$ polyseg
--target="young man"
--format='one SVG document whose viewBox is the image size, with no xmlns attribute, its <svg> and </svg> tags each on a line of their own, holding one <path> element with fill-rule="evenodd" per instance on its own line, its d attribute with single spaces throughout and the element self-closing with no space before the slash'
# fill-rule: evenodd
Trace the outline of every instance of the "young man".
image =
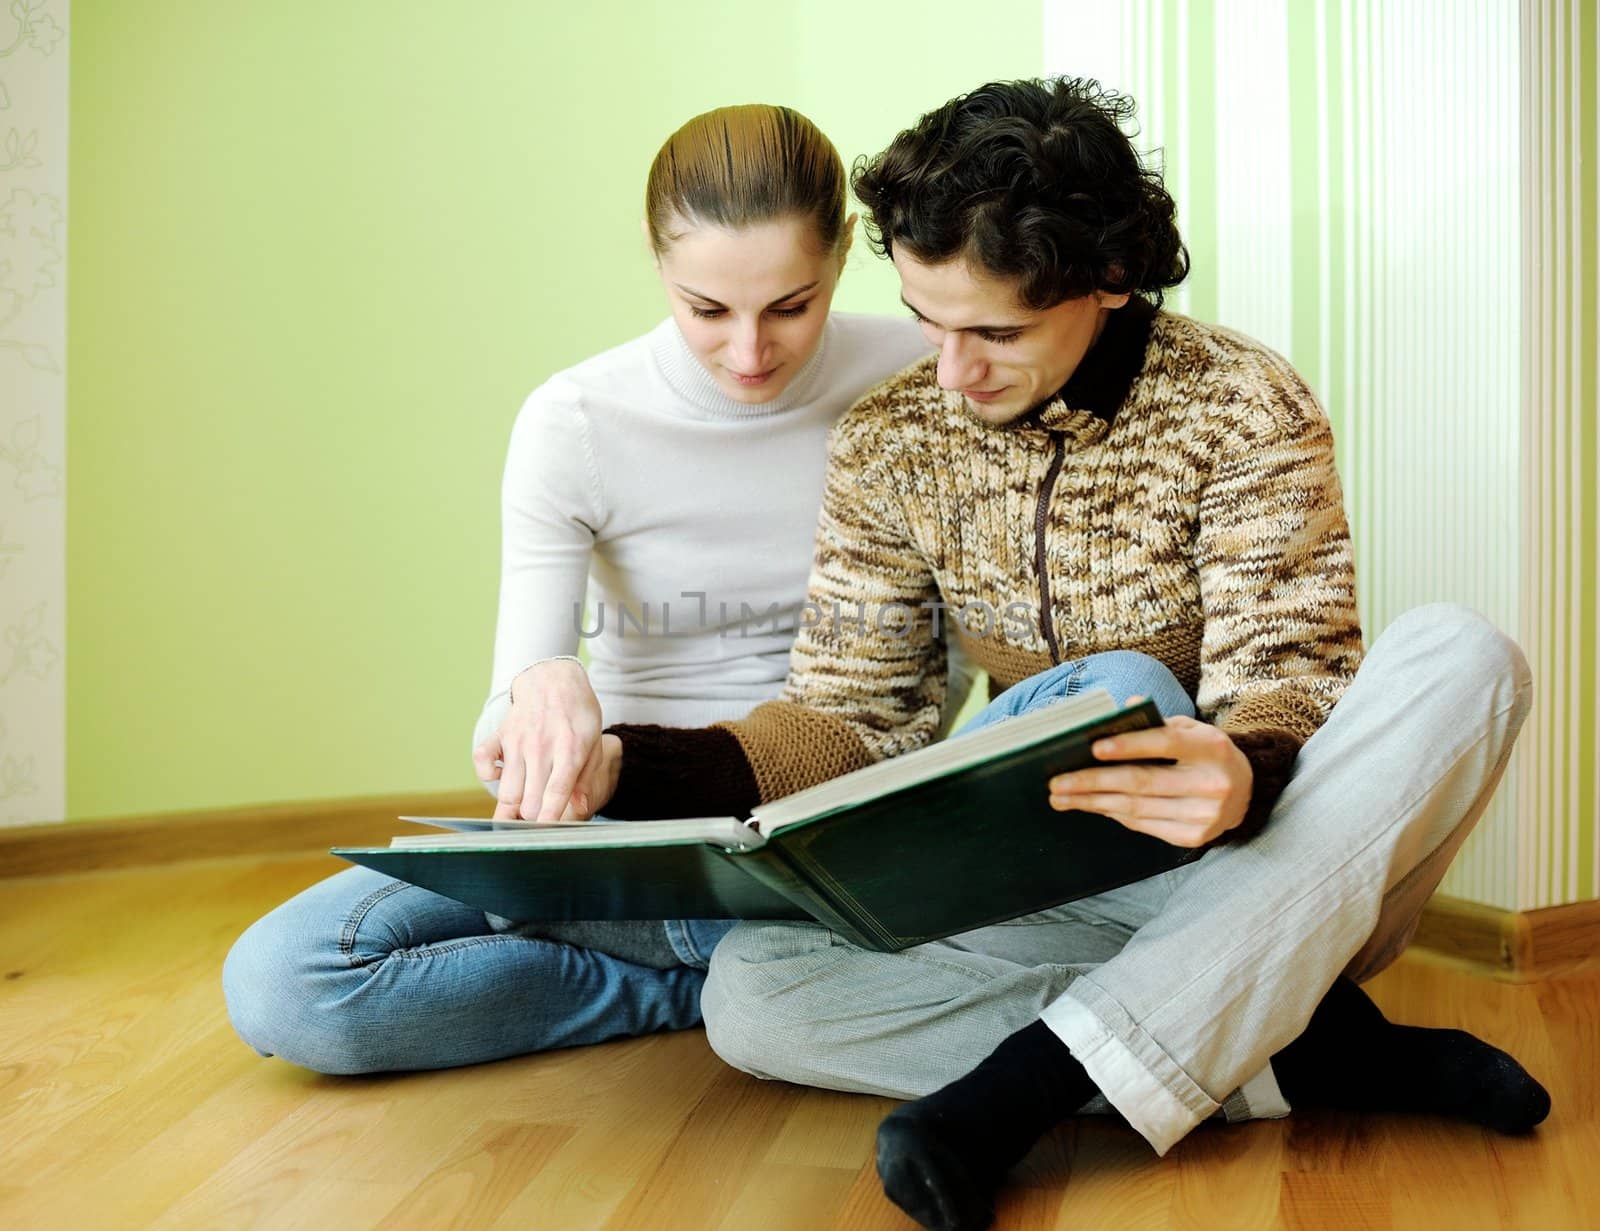
<svg viewBox="0 0 1600 1231">
<path fill-rule="evenodd" d="M 1326 415 L 1285 360 L 1245 337 L 1159 310 L 1161 294 L 1188 272 L 1171 200 L 1120 131 L 1130 104 L 1080 80 L 989 84 L 927 115 L 855 174 L 873 240 L 899 270 L 904 300 L 939 351 L 865 396 L 836 426 L 809 597 L 821 618 L 798 637 L 785 695 L 740 721 L 694 731 L 617 726 L 604 741 L 616 787 L 607 816 L 731 814 L 934 739 L 945 677 L 933 613 L 949 610 L 965 647 L 1020 709 L 1114 675 L 1127 691 L 1176 693 L 1167 726 L 1097 745 L 1101 766 L 1039 784 L 1059 808 L 1094 811 L 1206 855 L 1168 874 L 1014 922 L 889 955 L 854 948 L 816 924 L 741 924 L 717 947 L 703 1001 L 709 1039 L 729 1062 L 762 1076 L 917 1099 L 891 1114 L 879 1131 L 878 1164 L 888 1195 L 927 1227 L 984 1227 L 1003 1173 L 1061 1116 L 1108 1102 L 1162 1153 L 1204 1118 L 1283 1114 L 1289 1102 L 1454 1114 L 1509 1133 L 1533 1127 L 1549 1109 L 1545 1091 L 1508 1056 L 1464 1033 L 1392 1026 L 1356 986 L 1404 948 L 1422 906 L 1495 788 L 1529 705 L 1529 670 L 1517 647 L 1475 613 L 1445 603 L 1402 615 L 1363 658 L 1350 542 Z"/>
</svg>

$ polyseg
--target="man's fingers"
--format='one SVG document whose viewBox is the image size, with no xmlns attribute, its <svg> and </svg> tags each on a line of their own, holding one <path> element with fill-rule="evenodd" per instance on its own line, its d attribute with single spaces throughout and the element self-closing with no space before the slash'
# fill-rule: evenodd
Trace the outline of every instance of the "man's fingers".
<svg viewBox="0 0 1600 1231">
<path fill-rule="evenodd" d="M 1175 715 L 1166 719 L 1163 726 L 1121 734 L 1096 741 L 1090 749 L 1097 760 L 1111 761 L 1137 759 L 1182 759 L 1186 756 L 1203 755 L 1206 749 L 1227 740 L 1227 736 L 1214 726 L 1183 715 Z"/>
<path fill-rule="evenodd" d="M 1094 813 L 1111 817 L 1125 823 L 1126 819 L 1154 819 L 1157 814 L 1155 810 L 1157 804 L 1167 801 L 1148 800 L 1142 797 L 1111 793 L 1077 794 L 1069 796 L 1052 795 L 1051 804 L 1061 810 L 1073 810 Z"/>
<path fill-rule="evenodd" d="M 1068 784 L 1068 793 L 1116 793 L 1139 796 L 1177 797 L 1186 794 L 1184 775 L 1177 773 L 1163 775 L 1157 772 L 1158 767 L 1138 765 L 1104 770 L 1083 770 L 1071 775 Z"/>
<path fill-rule="evenodd" d="M 1172 799 L 1190 796 L 1214 797 L 1217 785 L 1210 775 L 1194 768 L 1168 765 L 1131 765 L 1084 769 L 1061 775 L 1048 781 L 1052 795 L 1073 795 L 1091 793 L 1111 793 Z"/>
<path fill-rule="evenodd" d="M 1183 730 L 1169 725 L 1121 734 L 1096 741 L 1090 748 L 1096 760 L 1107 761 L 1162 758 L 1175 760 L 1185 743 Z"/>
<path fill-rule="evenodd" d="M 1202 846 L 1223 831 L 1214 814 L 1190 819 L 1175 817 L 1160 807 L 1175 801 L 1152 801 L 1113 795 L 1105 795 L 1073 800 L 1067 808 L 1106 816 L 1130 830 L 1152 836 L 1168 844 L 1191 849 Z"/>
<path fill-rule="evenodd" d="M 1162 818 L 1112 817 L 1127 828 L 1154 837 L 1168 844 L 1189 849 L 1197 849 L 1221 834 L 1220 828 Z"/>
<path fill-rule="evenodd" d="M 1181 825 L 1206 825 L 1218 817 L 1216 802 L 1201 799 L 1152 797 L 1108 792 L 1104 793 L 1074 794 L 1069 796 L 1051 795 L 1051 805 L 1059 810 L 1075 810 L 1110 816 L 1117 820 L 1167 821 Z"/>
</svg>

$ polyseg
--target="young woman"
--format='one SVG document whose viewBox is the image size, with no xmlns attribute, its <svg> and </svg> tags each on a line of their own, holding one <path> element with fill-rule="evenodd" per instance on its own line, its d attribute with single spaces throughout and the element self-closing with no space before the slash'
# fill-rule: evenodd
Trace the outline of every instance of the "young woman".
<svg viewBox="0 0 1600 1231">
<path fill-rule="evenodd" d="M 498 800 L 496 817 L 588 816 L 589 776 L 603 721 L 693 726 L 740 717 L 781 690 L 806 593 L 830 425 L 861 393 L 927 352 L 913 322 L 829 312 L 855 221 L 845 213 L 845 172 L 834 146 L 803 116 L 780 106 L 739 106 L 711 111 L 688 122 L 659 151 L 648 177 L 645 224 L 672 316 L 649 333 L 554 376 L 530 396 L 514 424 L 504 476 L 502 578 L 491 690 L 474 734 L 474 767 Z M 437 1068 L 697 1024 L 708 957 L 729 921 L 548 925 L 509 922 L 358 867 L 313 886 L 251 926 L 230 951 L 222 976 L 232 1024 L 254 1049 L 328 1074 Z M 587 670 L 574 654 L 582 640 L 590 652 Z M 952 715 L 965 689 L 950 689 Z"/>
</svg>

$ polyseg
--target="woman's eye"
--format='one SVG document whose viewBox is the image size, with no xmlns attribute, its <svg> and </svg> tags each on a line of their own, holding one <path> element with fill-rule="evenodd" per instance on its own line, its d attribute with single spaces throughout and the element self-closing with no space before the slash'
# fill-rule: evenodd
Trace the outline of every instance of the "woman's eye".
<svg viewBox="0 0 1600 1231">
<path fill-rule="evenodd" d="M 810 301 L 801 304 L 787 307 L 767 309 L 772 315 L 784 318 L 793 318 L 802 316 L 809 310 Z M 726 308 L 702 308 L 693 304 L 689 305 L 692 315 L 700 319 L 718 319 L 723 317 L 728 313 Z"/>
</svg>

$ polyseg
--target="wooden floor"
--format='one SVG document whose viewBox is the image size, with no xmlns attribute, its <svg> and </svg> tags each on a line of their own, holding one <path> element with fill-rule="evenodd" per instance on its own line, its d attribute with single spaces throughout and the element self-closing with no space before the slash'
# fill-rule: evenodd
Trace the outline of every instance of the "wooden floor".
<svg viewBox="0 0 1600 1231">
<path fill-rule="evenodd" d="M 338 866 L 325 856 L 227 861 L 0 882 L 0 1228 L 465 1228 L 568 1229 L 901 1229 L 913 1226 L 882 1198 L 870 1161 L 873 1132 L 889 1101 L 758 1082 L 720 1064 L 698 1030 L 439 1073 L 329 1079 L 255 1056 L 229 1030 L 217 978 L 227 946 L 252 918 Z M 1199 1129 L 1161 1161 L 1128 1129 L 1104 1119 L 1062 1127 L 1020 1166 L 997 1219 L 999 1228 L 1437 1228 L 1600 1227 L 1600 1129 L 1595 1092 L 1600 1029 L 1600 975 L 1519 986 L 1496 983 L 1409 958 L 1370 986 L 1389 1015 L 1414 1023 L 1464 1026 L 1510 1049 L 1553 1089 L 1555 1113 L 1533 1138 L 1514 1140 L 1435 1120 L 1308 1113 L 1292 1120 Z"/>
</svg>

